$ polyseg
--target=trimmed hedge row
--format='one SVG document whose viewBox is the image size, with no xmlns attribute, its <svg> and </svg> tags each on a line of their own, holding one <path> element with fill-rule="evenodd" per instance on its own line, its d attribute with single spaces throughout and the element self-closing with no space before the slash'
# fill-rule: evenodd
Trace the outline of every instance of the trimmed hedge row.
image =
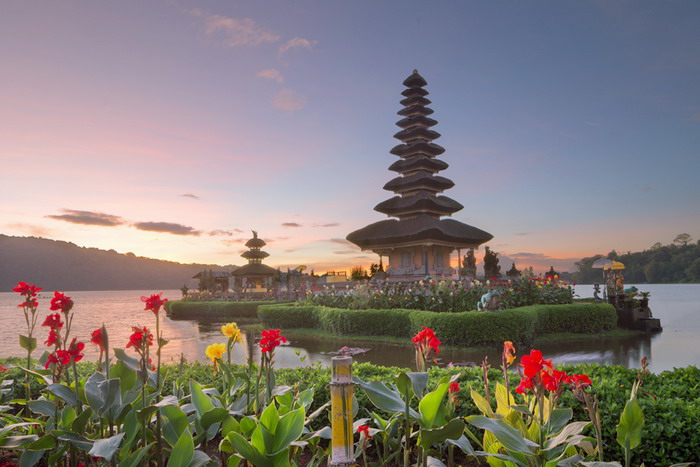
<svg viewBox="0 0 700 467">
<path fill-rule="evenodd" d="M 257 318 L 257 311 L 259 306 L 284 303 L 275 301 L 257 301 L 239 302 L 217 301 L 196 302 L 177 300 L 166 302 L 165 307 L 168 316 L 173 319 L 190 319 L 213 318 L 235 319 L 238 318 Z"/>
<path fill-rule="evenodd" d="M 438 313 L 427 311 L 399 309 L 373 310 L 350 310 L 308 305 L 262 305 L 258 309 L 258 316 L 266 326 L 280 329 L 303 328 L 318 329 L 338 335 L 360 335 L 387 336 L 403 338 L 412 336 L 424 326 L 431 327 L 445 344 L 471 347 L 499 344 L 506 340 L 526 344 L 532 343 L 535 337 L 546 334 L 565 332 L 582 333 L 594 333 L 615 329 L 617 321 L 615 308 L 607 304 L 536 305 L 493 312 L 470 311 L 457 313 Z"/>
</svg>

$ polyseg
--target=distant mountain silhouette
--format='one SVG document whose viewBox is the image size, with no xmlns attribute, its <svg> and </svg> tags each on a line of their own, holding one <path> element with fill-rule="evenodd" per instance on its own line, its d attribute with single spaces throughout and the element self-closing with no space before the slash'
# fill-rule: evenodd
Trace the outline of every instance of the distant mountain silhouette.
<svg viewBox="0 0 700 467">
<path fill-rule="evenodd" d="M 237 268 L 232 265 L 224 266 L 200 264 L 185 264 L 136 256 L 132 253 L 120 254 L 115 251 L 81 247 L 69 242 L 33 237 L 15 237 L 0 234 L 0 292 L 10 291 L 20 281 L 33 283 L 47 290 L 73 291 L 82 290 L 155 290 L 178 289 L 184 284 L 191 288 L 196 288 L 199 282 L 191 277 L 205 269 L 216 271 L 231 271 Z"/>
</svg>

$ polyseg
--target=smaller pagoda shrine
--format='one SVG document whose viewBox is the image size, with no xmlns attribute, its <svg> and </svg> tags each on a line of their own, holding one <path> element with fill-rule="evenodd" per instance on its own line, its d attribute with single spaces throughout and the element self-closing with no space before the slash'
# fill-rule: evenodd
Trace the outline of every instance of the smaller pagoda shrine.
<svg viewBox="0 0 700 467">
<path fill-rule="evenodd" d="M 234 289 L 239 290 L 245 293 L 263 293 L 269 291 L 272 284 L 272 280 L 277 272 L 275 269 L 262 263 L 262 260 L 269 256 L 267 252 L 260 250 L 266 245 L 265 241 L 259 238 L 256 231 L 252 231 L 253 237 L 244 244 L 249 250 L 241 254 L 242 257 L 248 260 L 248 264 L 240 267 L 231 273 L 234 278 Z"/>
<path fill-rule="evenodd" d="M 393 197 L 378 204 L 374 210 L 393 218 L 376 222 L 349 234 L 346 239 L 364 250 L 370 250 L 390 260 L 386 270 L 387 280 L 415 280 L 430 276 L 435 278 L 456 276 L 456 271 L 451 265 L 451 255 L 456 249 L 459 256 L 461 249 L 472 249 L 492 239 L 492 235 L 480 229 L 442 216 L 450 216 L 463 208 L 462 204 L 440 193 L 454 186 L 452 181 L 436 174 L 448 168 L 448 163 L 436 158 L 446 150 L 432 141 L 442 136 L 431 128 L 438 122 L 428 116 L 434 112 L 427 106 L 432 103 L 427 97 L 426 80 L 415 70 L 403 83 L 406 88 L 401 94 L 405 97 L 400 102 L 403 107 L 397 114 L 402 117 L 396 124 L 401 130 L 393 136 L 401 142 L 389 152 L 399 158 L 388 169 L 399 174 L 384 185 L 384 189 L 396 193 Z"/>
</svg>

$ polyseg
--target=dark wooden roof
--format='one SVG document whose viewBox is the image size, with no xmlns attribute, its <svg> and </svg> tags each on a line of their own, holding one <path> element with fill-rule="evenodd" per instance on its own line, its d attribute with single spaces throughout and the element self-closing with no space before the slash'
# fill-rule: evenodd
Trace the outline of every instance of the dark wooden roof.
<svg viewBox="0 0 700 467">
<path fill-rule="evenodd" d="M 413 87 L 415 88 L 408 88 L 401 92 L 402 95 L 406 97 L 421 96 L 425 96 L 429 94 L 430 93 L 426 90 L 421 88 L 417 88 Z"/>
<path fill-rule="evenodd" d="M 404 118 L 397 122 L 396 125 L 402 128 L 406 128 L 413 125 L 421 125 L 425 127 L 431 127 L 437 124 L 438 122 L 431 118 L 421 115 L 416 115 Z"/>
<path fill-rule="evenodd" d="M 464 208 L 460 203 L 446 196 L 434 196 L 424 192 L 418 192 L 416 195 L 404 197 L 396 196 L 380 203 L 374 209 L 377 211 L 392 216 L 400 217 L 421 212 L 432 213 L 438 215 L 450 215 Z"/>
<path fill-rule="evenodd" d="M 404 86 L 409 87 L 421 87 L 427 85 L 426 80 L 419 74 L 417 70 L 414 70 L 412 74 L 407 78 L 403 82 Z"/>
<path fill-rule="evenodd" d="M 390 151 L 391 154 L 401 157 L 407 157 L 416 154 L 421 154 L 434 157 L 445 152 L 445 149 L 440 145 L 430 142 L 419 141 L 411 144 L 400 144 L 393 147 Z"/>
<path fill-rule="evenodd" d="M 384 248 L 423 244 L 436 244 L 454 247 L 467 248 L 476 247 L 492 239 L 492 235 L 482 230 L 453 219 L 436 219 L 424 214 L 412 218 L 399 220 L 391 219 L 376 222 L 349 234 L 347 240 L 359 246 L 364 250 L 372 250 Z"/>
<path fill-rule="evenodd" d="M 423 189 L 428 190 L 434 193 L 441 192 L 454 186 L 454 182 L 444 177 L 436 176 L 429 172 L 425 171 L 418 171 L 410 175 L 397 177 L 384 184 L 383 188 L 396 193 L 402 193 L 419 189 Z"/>
<path fill-rule="evenodd" d="M 246 259 L 263 259 L 269 256 L 269 253 L 268 253 L 264 251 L 255 249 L 251 249 L 241 254 L 241 258 L 242 257 Z"/>
<path fill-rule="evenodd" d="M 413 105 L 425 106 L 430 105 L 432 102 L 428 99 L 422 96 L 411 96 L 413 97 L 408 97 L 400 101 L 399 103 L 405 107 L 415 106 Z"/>
<path fill-rule="evenodd" d="M 431 140 L 439 138 L 441 136 L 438 132 L 429 129 L 422 126 L 413 126 L 404 129 L 396 133 L 393 137 L 406 142 L 416 139 Z"/>
<path fill-rule="evenodd" d="M 277 270 L 269 266 L 259 263 L 255 264 L 247 264 L 240 267 L 231 273 L 231 275 L 236 277 L 271 276 L 275 274 Z"/>
<path fill-rule="evenodd" d="M 430 108 L 419 105 L 414 105 L 409 107 L 406 107 L 397 112 L 398 115 L 405 116 L 413 115 L 418 114 L 428 116 L 426 115 L 431 115 L 434 111 Z"/>
<path fill-rule="evenodd" d="M 417 170 L 425 170 L 434 173 L 448 168 L 450 166 L 445 162 L 438 159 L 434 159 L 424 155 L 416 155 L 407 159 L 400 159 L 389 166 L 389 170 L 401 173 L 411 172 Z"/>
<path fill-rule="evenodd" d="M 249 248 L 261 248 L 265 246 L 266 242 L 260 238 L 256 237 L 249 239 L 245 244 L 245 246 Z"/>
</svg>

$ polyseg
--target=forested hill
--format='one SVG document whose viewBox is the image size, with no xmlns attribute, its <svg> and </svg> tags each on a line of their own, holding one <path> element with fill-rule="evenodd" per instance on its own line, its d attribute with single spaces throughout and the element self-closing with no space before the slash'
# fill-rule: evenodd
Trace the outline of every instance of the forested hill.
<svg viewBox="0 0 700 467">
<path fill-rule="evenodd" d="M 84 248 L 68 242 L 32 237 L 13 237 L 0 234 L 0 292 L 11 291 L 18 281 L 31 282 L 49 291 L 54 290 L 68 291 L 85 290 L 157 290 L 178 289 L 185 284 L 190 288 L 197 287 L 198 281 L 190 278 L 204 269 L 232 271 L 236 266 L 225 266 L 194 264 L 184 264 L 135 256 L 131 253 L 121 254 L 113 250 L 106 251 L 94 248 Z"/>
<path fill-rule="evenodd" d="M 576 264 L 578 270 L 573 273 L 573 279 L 578 283 L 588 284 L 602 281 L 602 273 L 600 269 L 592 269 L 591 265 L 597 259 L 605 257 L 623 262 L 625 266 L 624 275 L 626 283 L 700 283 L 700 241 L 696 243 L 674 244 L 664 246 L 658 243 L 649 249 L 639 252 L 629 252 L 625 254 L 619 254 L 614 251 L 605 256 L 601 255 L 584 258 Z"/>
</svg>

